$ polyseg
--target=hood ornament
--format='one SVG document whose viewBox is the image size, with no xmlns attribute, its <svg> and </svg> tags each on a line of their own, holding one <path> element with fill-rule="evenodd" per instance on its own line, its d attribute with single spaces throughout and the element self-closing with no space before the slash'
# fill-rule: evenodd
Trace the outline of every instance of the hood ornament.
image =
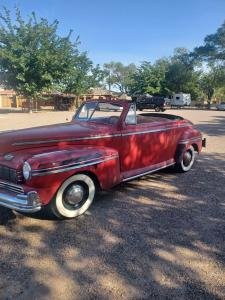
<svg viewBox="0 0 225 300">
<path fill-rule="evenodd" d="M 5 153 L 4 158 L 5 160 L 10 161 L 14 158 L 14 155 L 10 153 L 6 154 Z"/>
</svg>

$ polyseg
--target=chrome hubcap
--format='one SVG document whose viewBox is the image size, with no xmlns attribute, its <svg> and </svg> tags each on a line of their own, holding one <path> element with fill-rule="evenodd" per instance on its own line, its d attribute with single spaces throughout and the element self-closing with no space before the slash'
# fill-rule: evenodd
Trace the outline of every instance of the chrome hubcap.
<svg viewBox="0 0 225 300">
<path fill-rule="evenodd" d="M 183 162 L 185 167 L 189 166 L 192 160 L 192 154 L 188 151 L 187 150 L 184 154 L 183 158 Z"/>
<path fill-rule="evenodd" d="M 81 185 L 75 184 L 71 186 L 67 191 L 64 198 L 64 201 L 70 205 L 75 206 L 77 205 L 83 200 L 84 196 L 84 189 Z"/>
</svg>

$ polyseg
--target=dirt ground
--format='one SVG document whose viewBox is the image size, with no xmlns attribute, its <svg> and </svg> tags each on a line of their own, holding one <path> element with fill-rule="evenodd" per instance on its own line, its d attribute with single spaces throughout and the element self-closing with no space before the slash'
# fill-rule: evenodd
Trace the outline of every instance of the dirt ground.
<svg viewBox="0 0 225 300">
<path fill-rule="evenodd" d="M 86 214 L 76 219 L 64 221 L 49 220 L 42 216 L 29 217 L 0 207 L 0 299 L 166 299 L 225 299 L 225 112 L 209 111 L 194 111 L 176 110 L 171 112 L 187 117 L 207 136 L 207 147 L 198 159 L 192 170 L 185 174 L 177 174 L 170 170 L 165 170 L 119 186 L 110 191 L 101 194 Z M 18 113 L 10 114 L 0 114 L 0 130 L 6 130 L 60 122 L 71 118 L 72 113 L 56 112 L 46 112 L 29 114 Z"/>
</svg>

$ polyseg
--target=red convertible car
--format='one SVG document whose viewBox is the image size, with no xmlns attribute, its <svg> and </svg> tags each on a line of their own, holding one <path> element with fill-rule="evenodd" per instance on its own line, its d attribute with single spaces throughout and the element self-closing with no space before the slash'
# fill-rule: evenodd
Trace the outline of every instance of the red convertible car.
<svg viewBox="0 0 225 300">
<path fill-rule="evenodd" d="M 142 113 L 137 115 L 135 103 L 127 101 L 111 101 L 97 100 L 83 103 L 76 113 L 71 122 L 53 125 L 1 133 L 0 138 L 0 205 L 22 212 L 35 212 L 41 209 L 47 208 L 59 218 L 72 218 L 82 214 L 89 208 L 94 198 L 97 189 L 106 190 L 122 182 L 174 165 L 177 170 L 185 172 L 190 170 L 195 160 L 195 154 L 200 152 L 205 143 L 200 132 L 193 128 L 192 123 L 178 116 L 159 113 Z"/>
</svg>

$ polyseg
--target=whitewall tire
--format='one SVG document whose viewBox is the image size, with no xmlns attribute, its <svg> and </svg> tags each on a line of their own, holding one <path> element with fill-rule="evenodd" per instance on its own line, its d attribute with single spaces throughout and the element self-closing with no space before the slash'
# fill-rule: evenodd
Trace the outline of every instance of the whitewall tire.
<svg viewBox="0 0 225 300">
<path fill-rule="evenodd" d="M 95 185 L 92 179 L 88 175 L 84 174 L 77 174 L 72 176 L 65 181 L 61 186 L 58 191 L 55 197 L 51 203 L 51 209 L 53 213 L 56 217 L 63 218 L 74 218 L 78 216 L 83 214 L 89 208 L 93 201 L 95 195 L 96 189 Z"/>
<path fill-rule="evenodd" d="M 189 148 L 184 151 L 181 162 L 176 164 L 177 169 L 181 172 L 188 172 L 192 167 L 194 163 L 195 159 L 195 152 L 193 146 L 190 146 Z"/>
</svg>

